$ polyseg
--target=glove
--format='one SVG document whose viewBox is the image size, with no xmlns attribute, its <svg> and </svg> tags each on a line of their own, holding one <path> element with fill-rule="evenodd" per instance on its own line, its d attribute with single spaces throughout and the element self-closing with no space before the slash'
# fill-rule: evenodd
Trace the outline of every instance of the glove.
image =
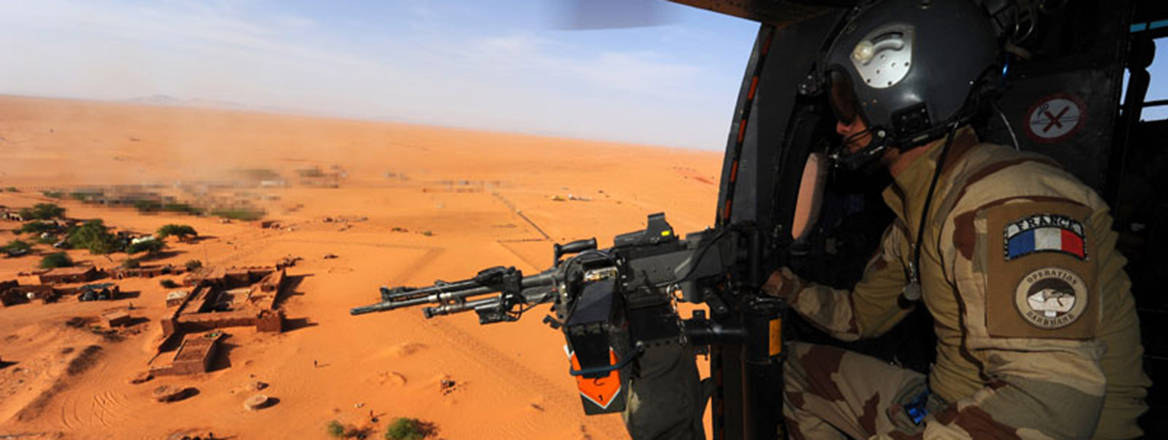
<svg viewBox="0 0 1168 440">
<path fill-rule="evenodd" d="M 778 297 L 785 300 L 790 301 L 795 293 L 802 289 L 803 281 L 787 267 L 781 267 L 773 272 L 761 287 L 761 290 L 768 295 Z"/>
</svg>

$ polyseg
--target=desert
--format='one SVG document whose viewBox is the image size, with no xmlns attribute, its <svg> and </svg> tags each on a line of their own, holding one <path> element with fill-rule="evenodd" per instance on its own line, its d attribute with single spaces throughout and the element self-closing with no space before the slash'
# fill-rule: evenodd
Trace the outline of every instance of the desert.
<svg viewBox="0 0 1168 440">
<path fill-rule="evenodd" d="M 403 416 L 420 420 L 432 439 L 628 439 L 618 415 L 585 417 L 563 350 L 563 335 L 540 322 L 548 306 L 530 312 L 518 322 L 480 326 L 473 313 L 425 319 L 416 308 L 352 317 L 347 309 L 377 301 L 378 285 L 420 285 L 469 277 L 485 267 L 505 265 L 533 274 L 552 264 L 552 244 L 593 237 L 608 247 L 614 235 L 643 228 L 646 215 L 663 211 L 678 233 L 701 230 L 713 222 L 722 154 L 717 152 L 402 124 L 226 110 L 75 100 L 4 96 L 0 98 L 0 203 L 8 213 L 49 203 L 64 209 L 63 218 L 80 221 L 100 219 L 111 234 L 145 238 L 166 225 L 187 225 L 198 233 L 192 237 L 164 237 L 157 252 L 95 254 L 85 249 L 55 249 L 49 238 L 19 231 L 29 220 L 0 219 L 0 246 L 17 239 L 33 244 L 27 253 L 0 259 L 0 283 L 51 284 L 57 298 L 20 301 L 0 308 L 0 438 L 127 439 L 183 438 L 328 438 L 331 422 L 380 439 L 391 421 Z M 100 271 L 90 280 L 58 279 L 36 273 L 43 258 L 62 251 L 77 265 Z M 111 282 L 118 288 L 109 300 L 82 301 L 83 286 Z M 207 323 L 195 315 L 238 314 L 237 322 Z M 215 302 L 195 292 L 205 287 L 222 295 Z M 190 314 L 200 300 L 218 311 Z M 182 205 L 201 215 L 155 208 Z M 190 358 L 190 371 L 165 371 Z M 262 322 L 279 314 L 275 330 Z"/>
</svg>

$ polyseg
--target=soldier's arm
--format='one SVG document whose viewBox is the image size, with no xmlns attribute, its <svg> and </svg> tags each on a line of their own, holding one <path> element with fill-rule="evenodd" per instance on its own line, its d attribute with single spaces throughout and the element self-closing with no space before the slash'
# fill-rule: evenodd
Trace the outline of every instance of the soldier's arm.
<svg viewBox="0 0 1168 440">
<path fill-rule="evenodd" d="M 1111 254 L 1099 252 L 1100 246 L 1114 246 L 1114 233 L 1104 226 L 1110 224 L 1107 214 L 1067 200 L 1014 200 L 956 216 L 946 232 L 956 238 L 948 248 L 941 247 L 949 280 L 958 290 L 963 355 L 977 366 L 986 386 L 954 403 L 927 422 L 923 438 L 1087 438 L 1095 429 L 1103 402 L 1105 378 L 1099 363 L 1106 347 L 1095 339 L 1102 308 L 1096 257 Z"/>
<path fill-rule="evenodd" d="M 882 241 L 881 247 L 869 261 L 861 280 L 852 290 L 834 289 L 828 286 L 805 282 L 787 268 L 780 268 L 771 278 L 780 277 L 777 283 L 767 283 L 778 287 L 769 293 L 786 298 L 797 312 L 818 328 L 839 339 L 847 341 L 878 336 L 886 332 L 907 315 L 910 310 L 900 307 L 897 300 L 906 284 L 904 268 L 899 253 L 905 237 L 902 229 L 893 224 L 886 229 Z"/>
</svg>

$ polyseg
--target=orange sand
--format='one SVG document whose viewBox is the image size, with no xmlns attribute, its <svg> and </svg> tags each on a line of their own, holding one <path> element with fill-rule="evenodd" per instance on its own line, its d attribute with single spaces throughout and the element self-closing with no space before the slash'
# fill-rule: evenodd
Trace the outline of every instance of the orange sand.
<svg viewBox="0 0 1168 440">
<path fill-rule="evenodd" d="M 0 192 L 0 205 L 19 208 L 50 200 L 65 207 L 70 218 L 102 218 L 107 225 L 149 234 L 165 223 L 189 224 L 208 238 L 192 244 L 167 240 L 172 253 L 157 261 L 179 265 L 194 258 L 216 266 L 268 265 L 287 255 L 304 257 L 288 274 L 302 279 L 282 305 L 293 328 L 278 335 L 256 333 L 252 328 L 227 328 L 227 354 L 209 374 L 166 377 L 135 385 L 128 380 L 147 367 L 162 332 L 157 320 L 166 312 L 160 279 L 128 279 L 117 282 L 134 297 L 110 302 L 28 303 L 0 309 L 0 360 L 16 363 L 0 369 L 0 434 L 43 433 L 42 438 L 158 439 L 186 433 L 243 439 L 276 438 L 326 438 L 324 427 L 331 420 L 373 427 L 373 438 L 381 438 L 388 420 L 404 415 L 435 424 L 438 439 L 627 439 L 618 415 L 584 417 L 562 349 L 563 336 L 540 323 L 547 305 L 529 312 L 521 322 L 480 327 L 473 313 L 426 321 L 418 309 L 349 317 L 348 308 L 376 301 L 378 285 L 419 285 L 467 277 L 490 265 L 513 265 L 531 274 L 550 266 L 553 243 L 595 236 L 606 247 L 615 234 L 643 228 L 646 214 L 663 211 L 678 233 L 702 229 L 714 219 L 720 153 L 381 123 L 182 108 L 150 107 L 0 96 L 0 189 L 14 185 L 20 192 Z M 272 169 L 288 179 L 289 187 L 220 189 L 221 193 L 252 200 L 283 228 L 262 230 L 257 224 L 171 214 L 141 215 L 138 211 L 47 199 L 41 189 L 120 184 L 162 184 L 165 190 L 179 182 L 224 181 L 243 168 Z M 122 342 L 108 342 L 89 332 L 63 325 L 71 316 L 92 317 L 133 303 L 132 316 L 150 318 Z M 294 170 L 318 166 L 327 172 L 335 165 L 346 172 L 337 189 L 298 185 Z M 271 384 L 263 393 L 278 400 L 273 406 L 254 412 L 243 409 L 253 379 Z M 174 403 L 154 403 L 149 394 L 159 385 L 197 388 L 199 394 Z M 0 259 L 0 282 L 35 267 L 41 255 Z M 65 365 L 91 343 L 104 347 L 92 367 L 70 376 Z M 71 257 L 103 267 L 117 266 L 127 255 L 98 256 L 72 249 Z M 20 223 L 0 221 L 0 244 L 7 243 Z M 443 377 L 457 381 L 456 390 L 444 396 L 438 389 Z M 550 241 L 508 206 L 519 210 L 549 236 Z M 325 217 L 367 220 L 325 223 Z M 381 422 L 369 425 L 370 410 Z M 39 244 L 36 255 L 50 250 Z"/>
</svg>

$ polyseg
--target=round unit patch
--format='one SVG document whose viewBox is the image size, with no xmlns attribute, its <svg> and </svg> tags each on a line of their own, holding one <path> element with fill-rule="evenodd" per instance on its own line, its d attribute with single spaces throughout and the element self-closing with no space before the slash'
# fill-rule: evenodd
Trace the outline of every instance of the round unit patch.
<svg viewBox="0 0 1168 440">
<path fill-rule="evenodd" d="M 1080 100 L 1065 94 L 1056 94 L 1042 98 L 1030 108 L 1027 114 L 1027 134 L 1035 141 L 1045 143 L 1057 142 L 1077 131 L 1084 124 L 1085 114 L 1085 107 Z"/>
<path fill-rule="evenodd" d="M 1086 285 L 1080 276 L 1068 270 L 1055 267 L 1048 267 L 1033 271 L 1025 276 L 1016 288 L 1015 303 L 1018 311 L 1027 322 L 1042 329 L 1056 329 L 1068 326 L 1077 320 L 1083 313 L 1086 308 L 1088 300 Z"/>
</svg>

